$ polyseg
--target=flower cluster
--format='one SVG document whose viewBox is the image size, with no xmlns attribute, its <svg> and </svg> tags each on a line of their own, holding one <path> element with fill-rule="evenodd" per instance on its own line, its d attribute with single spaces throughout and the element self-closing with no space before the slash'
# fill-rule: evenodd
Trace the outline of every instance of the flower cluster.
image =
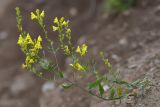
<svg viewBox="0 0 160 107">
<path fill-rule="evenodd" d="M 53 31 L 58 31 L 59 35 L 59 40 L 61 44 L 61 48 L 62 48 L 65 54 L 69 56 L 70 55 L 73 53 L 73 49 L 71 41 L 71 30 L 69 27 L 68 29 L 69 21 L 64 20 L 64 19 L 62 16 L 59 20 L 57 17 L 53 19 L 55 20 L 53 21 L 55 25 L 53 27 L 52 25 Z M 66 38 L 67 42 L 66 44 L 65 40 Z"/>
<path fill-rule="evenodd" d="M 87 52 L 87 45 L 85 44 L 81 45 L 83 46 L 78 46 L 76 50 L 76 52 L 80 54 L 82 56 L 84 56 Z"/>
<path fill-rule="evenodd" d="M 31 68 L 33 64 L 37 62 L 38 58 L 38 54 L 39 52 L 42 48 L 41 44 L 42 40 L 41 36 L 39 36 L 37 40 L 32 40 L 31 35 L 30 37 L 29 32 L 26 37 L 24 37 L 21 35 L 20 35 L 18 40 L 18 44 L 21 48 L 22 52 L 26 55 L 25 63 L 21 65 L 24 67 L 22 68 Z"/>
<path fill-rule="evenodd" d="M 45 15 L 43 10 L 41 13 L 39 9 L 37 9 L 36 12 L 37 13 L 31 12 L 31 18 L 32 20 L 37 19 L 39 19 L 44 18 L 44 14 Z"/>
<path fill-rule="evenodd" d="M 43 20 L 45 15 L 44 11 L 40 11 L 38 8 L 35 13 L 33 12 L 31 12 L 31 20 L 35 20 L 34 19 L 38 20 L 38 24 L 39 23 L 41 27 L 44 26 Z"/>
<path fill-rule="evenodd" d="M 70 64 L 70 66 L 74 68 L 75 70 L 80 71 L 85 71 L 85 68 L 78 62 L 80 61 L 76 61 L 74 64 Z"/>
<path fill-rule="evenodd" d="M 77 46 L 76 51 L 75 48 L 72 46 L 71 41 L 71 30 L 72 29 L 68 28 L 69 24 L 69 21 L 64 20 L 64 18 L 63 17 L 59 19 L 56 17 L 54 20 L 54 24 L 56 25 L 52 26 L 53 30 L 54 31 L 58 31 L 59 35 L 59 42 L 60 40 L 62 50 L 63 50 L 66 55 L 71 56 L 72 61 L 73 60 L 71 64 L 69 65 L 73 68 L 78 71 L 85 71 L 85 68 L 81 65 L 79 60 L 76 56 L 75 54 L 77 53 L 78 54 L 82 56 L 86 55 L 87 51 L 87 46 L 88 45 L 84 44 L 81 46 Z M 69 41 L 66 44 L 65 40 Z M 74 59 L 73 57 L 74 55 Z"/>
</svg>

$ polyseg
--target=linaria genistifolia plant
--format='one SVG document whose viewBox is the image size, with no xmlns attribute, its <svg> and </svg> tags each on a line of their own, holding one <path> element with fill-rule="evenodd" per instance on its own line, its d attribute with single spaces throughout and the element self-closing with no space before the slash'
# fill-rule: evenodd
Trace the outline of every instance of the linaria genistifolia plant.
<svg viewBox="0 0 160 107">
<path fill-rule="evenodd" d="M 17 24 L 18 32 L 20 33 L 17 44 L 19 45 L 21 49 L 25 56 L 25 60 L 23 64 L 22 65 L 23 68 L 28 70 L 30 71 L 37 76 L 47 81 L 52 81 L 50 80 L 59 81 L 60 78 L 62 82 L 58 82 L 61 87 L 62 85 L 62 88 L 67 89 L 73 87 L 77 87 L 89 94 L 104 100 L 120 100 L 124 98 L 126 98 L 132 94 L 133 96 L 139 95 L 140 92 L 144 92 L 149 86 L 150 88 L 150 82 L 149 80 L 145 78 L 141 80 L 137 80 L 131 83 L 126 81 L 122 79 L 121 78 L 118 73 L 114 71 L 112 66 L 108 59 L 106 58 L 105 57 L 103 52 L 100 52 L 100 57 L 107 71 L 109 71 L 108 73 L 104 74 L 103 74 L 99 71 L 95 60 L 93 59 L 90 61 L 83 62 L 85 61 L 81 59 L 85 59 L 87 53 L 88 47 L 85 43 L 81 45 L 75 46 L 72 44 L 71 39 L 72 39 L 71 34 L 72 30 L 69 27 L 69 21 L 64 19 L 63 17 L 59 18 L 55 17 L 53 21 L 53 25 L 52 27 L 53 31 L 58 33 L 57 38 L 58 36 L 59 45 L 54 45 L 54 42 L 49 38 L 48 34 L 44 20 L 45 14 L 45 12 L 38 9 L 34 12 L 31 12 L 31 20 L 36 21 L 41 28 L 43 32 L 42 36 L 38 35 L 37 39 L 33 39 L 31 35 L 25 31 L 24 30 L 22 24 L 22 18 L 20 9 L 16 6 Z M 69 70 L 68 72 L 62 71 L 58 61 L 57 54 L 58 52 L 62 52 L 65 55 L 71 59 L 71 61 L 69 65 L 68 65 L 71 69 L 70 73 Z M 93 74 L 91 75 L 95 78 L 94 81 L 88 82 L 86 86 L 81 86 L 80 81 L 80 80 L 85 78 L 89 74 Z M 51 53 L 54 57 L 53 60 L 47 57 L 45 53 L 48 53 L 47 52 Z M 53 73 L 53 75 L 51 76 L 46 75 L 46 73 Z M 136 93 L 132 93 L 134 89 L 139 91 Z M 82 79 L 78 79 L 76 79 L 80 77 Z M 46 44 L 42 43 L 46 42 Z"/>
</svg>

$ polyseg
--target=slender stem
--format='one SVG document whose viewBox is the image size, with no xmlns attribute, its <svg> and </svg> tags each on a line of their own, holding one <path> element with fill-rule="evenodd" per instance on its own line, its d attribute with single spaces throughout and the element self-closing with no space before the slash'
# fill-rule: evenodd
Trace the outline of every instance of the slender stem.
<svg viewBox="0 0 160 107">
<path fill-rule="evenodd" d="M 61 71 L 60 68 L 57 58 L 57 56 L 55 52 L 53 53 L 55 58 L 56 64 L 58 68 L 59 73 Z"/>
<path fill-rule="evenodd" d="M 42 28 L 45 35 L 45 37 L 48 41 L 48 32 L 46 30 L 44 25 L 43 24 Z"/>
</svg>

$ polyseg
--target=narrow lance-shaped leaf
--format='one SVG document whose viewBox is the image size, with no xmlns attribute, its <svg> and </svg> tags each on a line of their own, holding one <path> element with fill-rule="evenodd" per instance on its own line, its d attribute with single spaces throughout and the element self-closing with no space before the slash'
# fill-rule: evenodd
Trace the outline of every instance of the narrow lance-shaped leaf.
<svg viewBox="0 0 160 107">
<path fill-rule="evenodd" d="M 61 71 L 59 71 L 58 74 L 60 78 L 64 78 L 64 73 Z"/>
<path fill-rule="evenodd" d="M 113 80 L 114 83 L 119 84 L 127 84 L 125 85 L 130 84 L 124 80 L 118 79 Z"/>
<path fill-rule="evenodd" d="M 89 83 L 88 88 L 89 90 L 94 89 L 97 87 L 98 87 L 98 86 L 103 79 L 104 78 L 99 78 L 101 79 L 97 79 L 95 82 Z"/>
<path fill-rule="evenodd" d="M 100 96 L 103 96 L 104 93 L 104 89 L 102 85 L 101 84 L 100 82 L 99 87 L 99 92 Z"/>
<path fill-rule="evenodd" d="M 110 90 L 109 95 L 110 93 L 109 97 L 110 99 L 114 99 L 115 93 L 115 89 L 112 87 Z"/>
<path fill-rule="evenodd" d="M 89 90 L 94 89 L 99 85 L 99 81 L 97 81 L 95 82 L 89 83 L 88 88 Z"/>
<path fill-rule="evenodd" d="M 121 97 L 122 95 L 122 90 L 121 86 L 118 86 L 117 89 L 117 93 L 118 97 Z"/>
<path fill-rule="evenodd" d="M 62 86 L 64 89 L 67 89 L 73 86 L 73 84 L 69 83 L 63 83 Z"/>
</svg>

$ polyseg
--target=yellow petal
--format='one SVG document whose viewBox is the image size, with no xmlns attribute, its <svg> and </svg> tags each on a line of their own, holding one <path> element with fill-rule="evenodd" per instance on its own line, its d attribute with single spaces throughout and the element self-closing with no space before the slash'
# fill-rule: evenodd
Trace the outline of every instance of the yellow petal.
<svg viewBox="0 0 160 107">
<path fill-rule="evenodd" d="M 77 53 L 81 53 L 81 50 L 79 45 L 76 50 Z"/>
<path fill-rule="evenodd" d="M 32 11 L 31 14 L 31 20 L 37 19 L 37 17 Z"/>
<path fill-rule="evenodd" d="M 54 20 L 54 23 L 57 24 L 58 23 L 58 19 L 57 16 Z"/>
<path fill-rule="evenodd" d="M 45 13 L 44 12 L 43 10 L 40 15 L 40 17 L 44 18 Z"/>
<path fill-rule="evenodd" d="M 83 44 L 81 50 L 82 50 L 81 54 L 82 56 L 86 54 L 87 50 L 87 45 L 85 44 Z"/>
<path fill-rule="evenodd" d="M 41 36 L 38 36 L 38 41 L 41 42 L 42 40 Z"/>
<path fill-rule="evenodd" d="M 54 26 L 52 26 L 53 31 L 57 31 L 58 29 L 58 27 Z"/>
</svg>

